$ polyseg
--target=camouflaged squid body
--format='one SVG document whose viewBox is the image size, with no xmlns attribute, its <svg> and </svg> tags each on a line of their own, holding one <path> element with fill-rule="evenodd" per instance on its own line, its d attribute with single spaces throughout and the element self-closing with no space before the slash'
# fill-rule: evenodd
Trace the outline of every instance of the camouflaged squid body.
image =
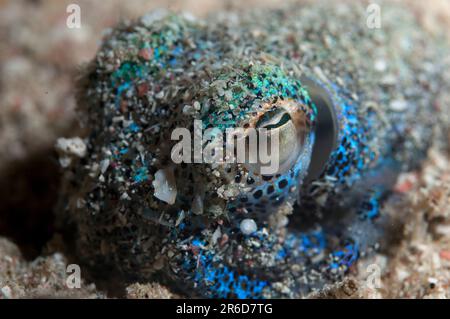
<svg viewBox="0 0 450 319">
<path fill-rule="evenodd" d="M 389 6 L 384 10 L 389 17 L 379 30 L 369 29 L 364 22 L 365 7 L 359 5 L 340 5 L 328 2 L 271 11 L 223 15 L 203 21 L 168 13 L 153 13 L 109 31 L 96 57 L 87 68 L 79 84 L 79 105 L 82 123 L 86 128 L 87 155 L 67 169 L 64 221 L 76 224 L 76 245 L 78 256 L 95 270 L 116 269 L 129 280 L 163 280 L 191 296 L 248 298 L 301 297 L 341 279 L 357 260 L 377 248 L 385 230 L 381 210 L 383 199 L 388 196 L 399 173 L 415 168 L 426 154 L 437 120 L 433 105 L 439 95 L 440 59 L 434 40 L 416 28 L 415 19 L 405 10 Z M 193 131 L 194 120 L 201 120 L 204 128 L 267 128 L 281 132 L 281 169 L 272 175 L 263 175 L 245 164 L 172 163 L 171 151 L 176 143 L 171 137 L 173 130 L 182 127 Z"/>
</svg>

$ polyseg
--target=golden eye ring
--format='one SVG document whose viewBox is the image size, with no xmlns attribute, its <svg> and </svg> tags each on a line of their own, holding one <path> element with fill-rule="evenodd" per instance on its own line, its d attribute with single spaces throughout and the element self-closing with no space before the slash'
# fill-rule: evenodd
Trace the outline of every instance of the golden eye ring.
<svg viewBox="0 0 450 319">
<path fill-rule="evenodd" d="M 278 166 L 276 174 L 282 174 L 289 170 L 296 162 L 303 149 L 305 138 L 311 127 L 304 110 L 306 109 L 300 102 L 292 100 L 283 100 L 279 101 L 264 103 L 261 110 L 248 124 L 243 134 L 246 139 L 246 149 L 249 156 L 244 166 L 254 175 L 261 175 L 261 168 L 264 164 L 260 162 L 261 152 L 259 140 L 264 133 L 268 146 L 271 145 L 270 141 L 276 134 L 278 149 L 274 150 L 270 149 L 270 156 L 277 156 Z M 254 128 L 257 132 L 258 141 L 256 162 L 249 159 L 253 154 L 254 150 L 249 144 L 248 130 Z"/>
</svg>

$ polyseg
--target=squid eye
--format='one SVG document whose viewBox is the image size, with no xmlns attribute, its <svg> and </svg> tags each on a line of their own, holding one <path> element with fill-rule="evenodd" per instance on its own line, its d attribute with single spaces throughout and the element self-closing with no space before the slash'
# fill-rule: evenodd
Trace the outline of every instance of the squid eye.
<svg viewBox="0 0 450 319">
<path fill-rule="evenodd" d="M 311 78 L 305 76 L 301 78 L 302 83 L 309 93 L 311 98 L 317 109 L 317 115 L 315 127 L 315 141 L 311 157 L 311 162 L 308 170 L 308 174 L 305 179 L 308 182 L 318 178 L 322 174 L 330 155 L 336 146 L 338 134 L 338 123 L 335 104 L 338 103 L 333 96 L 333 94 L 322 85 Z"/>
<path fill-rule="evenodd" d="M 257 131 L 257 150 L 258 156 L 256 164 L 247 165 L 251 171 L 257 174 L 268 175 L 281 174 L 293 167 L 301 153 L 305 138 L 306 128 L 303 113 L 299 111 L 298 105 L 289 107 L 283 107 L 282 105 L 272 106 L 266 112 L 260 115 L 254 126 Z M 261 156 L 266 156 L 267 154 L 271 160 L 276 160 L 277 166 L 277 170 L 271 174 L 264 174 L 261 169 L 263 165 L 268 164 L 261 160 Z M 274 138 L 278 138 L 278 143 L 272 144 Z M 261 148 L 262 145 L 267 145 L 267 149 L 263 150 Z M 249 152 L 252 153 L 252 148 L 249 146 Z M 271 149 L 272 145 L 275 145 L 275 149 Z M 262 138 L 265 139 L 260 143 Z"/>
</svg>

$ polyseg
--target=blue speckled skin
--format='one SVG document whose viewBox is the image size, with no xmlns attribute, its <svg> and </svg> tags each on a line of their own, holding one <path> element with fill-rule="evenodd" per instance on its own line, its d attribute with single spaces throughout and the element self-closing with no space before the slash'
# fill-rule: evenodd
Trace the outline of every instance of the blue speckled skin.
<svg viewBox="0 0 450 319">
<path fill-rule="evenodd" d="M 392 45 L 397 31 L 395 23 L 384 23 L 383 40 L 366 28 L 350 23 L 337 27 L 331 23 L 316 29 L 312 12 L 319 15 L 327 11 L 329 6 L 313 6 L 240 17 L 239 23 L 226 21 L 203 23 L 172 15 L 158 17 L 148 16 L 135 23 L 114 29 L 104 40 L 102 47 L 81 81 L 79 103 L 85 125 L 89 128 L 87 158 L 72 168 L 71 182 L 78 191 L 71 193 L 67 209 L 79 232 L 77 244 L 79 255 L 93 268 L 99 270 L 112 266 L 130 279 L 147 280 L 162 279 L 189 296 L 253 298 L 302 297 L 342 278 L 360 257 L 372 252 L 384 230 L 379 217 L 383 199 L 390 191 L 399 173 L 417 166 L 425 155 L 435 119 L 427 111 L 434 94 L 431 90 L 418 97 L 406 89 L 421 83 L 408 75 L 426 72 L 417 64 L 434 59 L 424 50 L 423 56 L 403 52 L 402 68 L 408 72 L 400 74 L 394 88 L 386 88 L 370 62 Z M 174 164 L 170 161 L 171 133 L 177 126 L 192 129 L 193 120 L 203 120 L 204 129 L 251 126 L 268 111 L 285 106 L 302 121 L 304 139 L 300 153 L 287 171 L 264 178 L 254 175 L 240 165 Z M 336 116 L 337 126 L 333 148 L 318 177 L 307 179 L 314 146 L 320 133 L 317 128 L 318 111 L 314 100 L 300 79 L 305 76 L 314 81 L 329 98 Z M 175 204 L 164 202 L 155 196 L 154 174 L 161 169 L 173 170 L 177 193 Z M 401 114 L 390 111 L 388 105 L 395 92 L 403 92 L 408 108 Z M 356 21 L 363 10 L 357 4 L 340 13 L 345 21 Z M 257 230 L 249 235 L 243 234 L 239 227 L 242 220 L 251 218 L 256 222 Z M 410 16 L 399 13 L 401 23 L 413 26 Z M 360 48 L 345 45 L 346 41 L 359 44 L 363 39 L 370 39 Z M 412 126 L 420 135 L 413 143 L 410 133 Z M 103 172 L 99 172 L 97 162 L 109 164 Z M 428 70 L 423 76 L 437 76 L 438 70 Z M 320 39 L 329 37 L 332 41 L 325 46 Z M 198 103 L 199 108 L 185 108 Z"/>
</svg>

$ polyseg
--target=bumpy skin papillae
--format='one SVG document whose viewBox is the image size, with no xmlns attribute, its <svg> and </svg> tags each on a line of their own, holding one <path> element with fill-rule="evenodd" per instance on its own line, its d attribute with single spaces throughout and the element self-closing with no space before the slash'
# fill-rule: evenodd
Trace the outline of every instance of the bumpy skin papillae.
<svg viewBox="0 0 450 319">
<path fill-rule="evenodd" d="M 388 194 L 397 173 L 415 167 L 426 154 L 437 119 L 433 107 L 440 88 L 440 52 L 433 41 L 416 27 L 413 17 L 403 8 L 384 7 L 383 29 L 369 29 L 365 23 L 365 7 L 358 5 L 341 5 L 327 2 L 308 6 L 298 6 L 271 12 L 258 11 L 248 15 L 228 15 L 204 21 L 168 14 L 150 14 L 134 23 L 118 27 L 107 35 L 99 52 L 80 82 L 79 106 L 82 113 L 82 122 L 88 129 L 88 155 L 68 171 L 67 215 L 77 226 L 77 250 L 79 256 L 97 270 L 113 266 L 130 279 L 149 280 L 153 275 L 166 277 L 176 287 L 193 296 L 254 298 L 299 297 L 341 278 L 358 257 L 371 251 L 383 231 L 378 217 L 381 198 Z M 297 107 L 306 129 L 302 150 L 288 171 L 264 179 L 250 174 L 243 165 L 173 164 L 170 153 L 177 141 L 170 140 L 173 129 L 183 127 L 193 130 L 193 120 L 202 120 L 205 128 L 245 127 L 281 104 Z M 317 133 L 317 109 L 301 80 L 305 76 L 318 84 L 333 102 L 338 126 L 334 148 L 319 177 L 311 181 L 306 178 Z M 156 172 L 165 172 L 167 180 L 177 190 L 174 203 L 158 199 L 155 187 Z M 240 227 L 243 219 L 254 219 L 256 230 L 247 235 Z"/>
</svg>

